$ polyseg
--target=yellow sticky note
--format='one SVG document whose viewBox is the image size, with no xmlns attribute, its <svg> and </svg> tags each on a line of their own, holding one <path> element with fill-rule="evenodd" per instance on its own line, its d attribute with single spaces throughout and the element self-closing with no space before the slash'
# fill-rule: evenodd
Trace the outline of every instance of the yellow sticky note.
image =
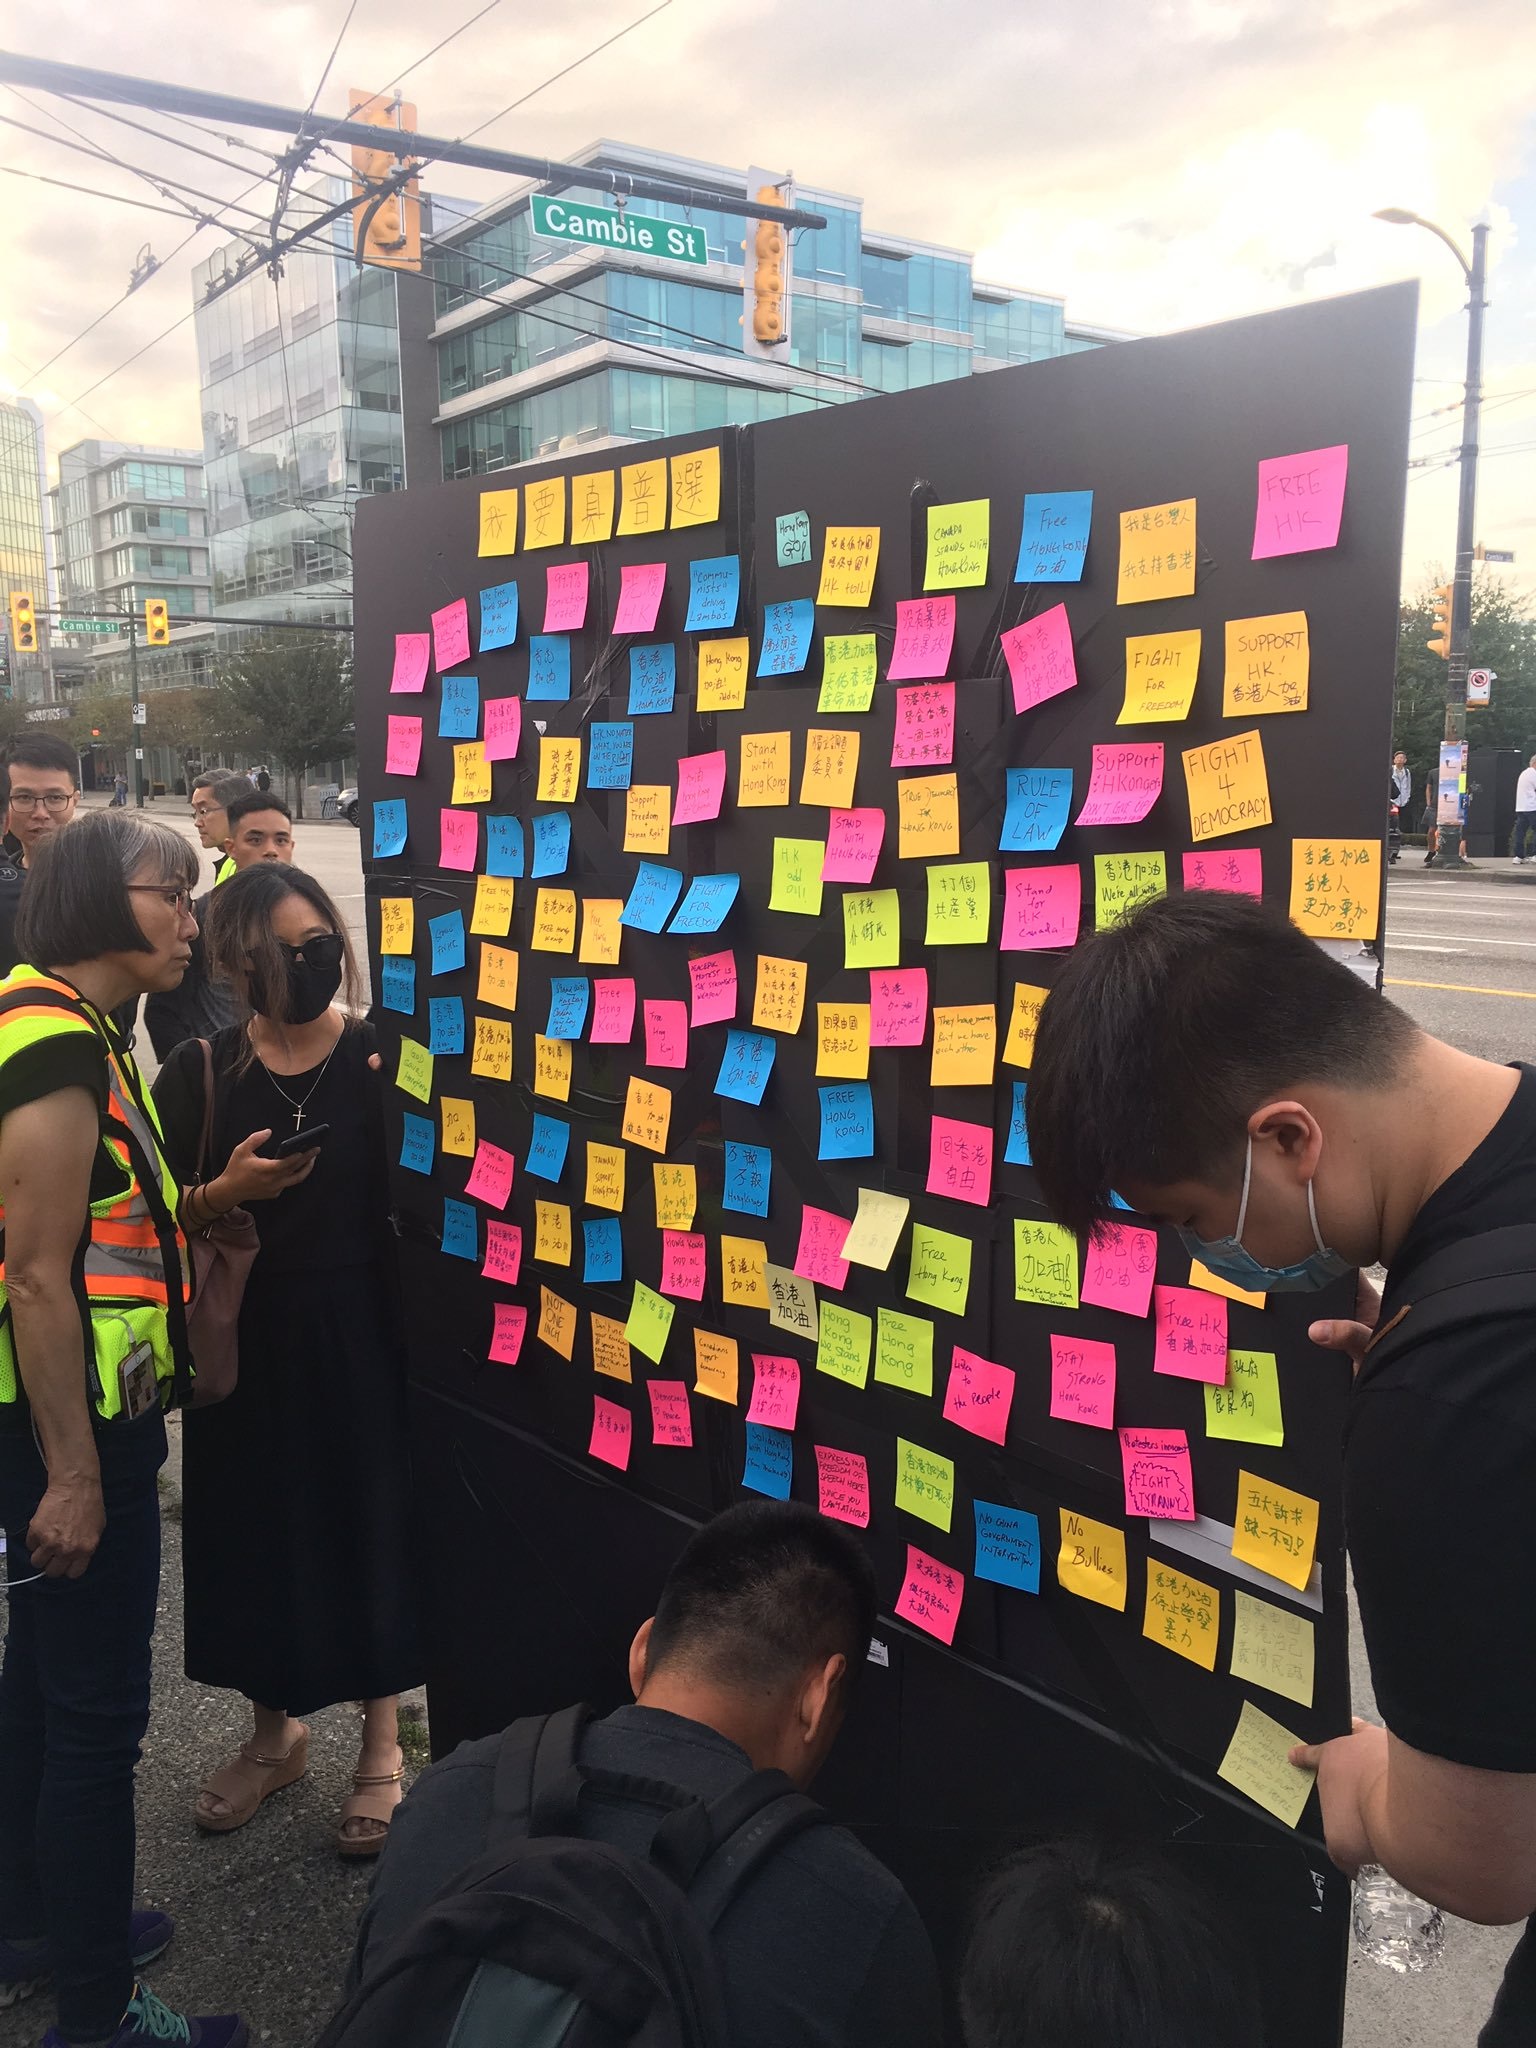
<svg viewBox="0 0 1536 2048">
<path fill-rule="evenodd" d="M 535 1054 L 534 1093 L 563 1101 L 569 1101 L 573 1063 L 572 1041 L 548 1038 L 536 1033 L 534 1041 Z"/>
<path fill-rule="evenodd" d="M 1311 1576 L 1319 1524 L 1319 1502 L 1257 1475 L 1239 1470 L 1232 1556 L 1297 1589 L 1305 1589 Z"/>
<path fill-rule="evenodd" d="M 742 709 L 745 703 L 750 667 L 750 642 L 746 636 L 701 641 L 698 645 L 697 711 L 733 711 Z"/>
<path fill-rule="evenodd" d="M 1153 635 L 1126 637 L 1124 700 L 1116 722 L 1120 725 L 1183 721 L 1188 716 L 1197 680 L 1202 635 L 1199 628 Z"/>
<path fill-rule="evenodd" d="M 583 898 L 581 905 L 581 922 L 578 958 L 581 963 L 616 967 L 620 962 L 622 928 L 619 921 L 623 906 L 623 899 L 603 899 Z"/>
<path fill-rule="evenodd" d="M 386 897 L 380 899 L 380 952 L 384 955 L 407 955 L 413 952 L 415 901 L 409 897 Z"/>
<path fill-rule="evenodd" d="M 720 517 L 721 463 L 719 446 L 712 446 L 675 455 L 670 458 L 671 482 L 671 524 L 674 529 L 714 523 Z"/>
<path fill-rule="evenodd" d="M 876 636 L 872 633 L 850 635 L 827 635 L 823 643 L 823 673 L 817 709 L 819 713 L 866 713 L 871 707 L 877 676 Z"/>
<path fill-rule="evenodd" d="M 953 772 L 929 777 L 908 777 L 898 780 L 899 822 L 899 858 L 912 858 L 959 854 L 960 832 L 957 777 Z"/>
<path fill-rule="evenodd" d="M 567 1266 L 571 1263 L 572 1241 L 571 1213 L 568 1205 L 539 1199 L 535 1204 L 535 1235 L 534 1256 L 539 1261 Z"/>
<path fill-rule="evenodd" d="M 996 1018 L 993 1004 L 949 1007 L 936 1007 L 933 1011 L 933 1042 L 930 1081 L 932 1086 L 992 1086 L 996 1057 Z"/>
<path fill-rule="evenodd" d="M 401 1035 L 396 1083 L 399 1088 L 425 1103 L 430 1101 L 435 1057 L 430 1050 L 408 1036 Z"/>
<path fill-rule="evenodd" d="M 1148 1557 L 1143 1636 L 1213 1672 L 1221 1617 L 1218 1590 L 1165 1566 L 1154 1557 Z"/>
<path fill-rule="evenodd" d="M 586 1146 L 586 1174 L 584 1198 L 587 1205 L 622 1213 L 625 1197 L 625 1170 L 626 1154 L 622 1145 L 614 1145 L 588 1140 Z"/>
<path fill-rule="evenodd" d="M 654 1152 L 663 1153 L 667 1147 L 672 1101 L 671 1090 L 663 1085 L 646 1081 L 632 1074 L 628 1082 L 621 1134 L 626 1141 L 639 1144 Z"/>
<path fill-rule="evenodd" d="M 1095 855 L 1095 921 L 1097 929 L 1103 929 L 1117 921 L 1142 900 L 1167 893 L 1166 855 L 1160 851 Z"/>
<path fill-rule="evenodd" d="M 1308 703 L 1310 652 L 1306 613 L 1295 612 L 1226 621 L 1223 716 L 1237 717 L 1305 711 Z"/>
<path fill-rule="evenodd" d="M 862 607 L 871 603 L 879 552 L 880 531 L 878 527 L 828 526 L 825 536 L 819 587 L 816 602 L 821 606 Z"/>
<path fill-rule="evenodd" d="M 991 904 L 991 872 L 986 860 L 930 866 L 927 871 L 927 920 L 925 938 L 928 945 L 986 944 L 989 935 Z"/>
<path fill-rule="evenodd" d="M 1192 1258 L 1188 1285 L 1260 1309 L 1264 1308 L 1267 1296 L 1264 1292 L 1243 1289 L 1211 1270 L 1200 1260 Z"/>
<path fill-rule="evenodd" d="M 517 1004 L 519 956 L 516 950 L 487 943 L 480 948 L 478 984 L 476 994 L 479 1002 L 514 1012 Z"/>
<path fill-rule="evenodd" d="M 576 944 L 577 900 L 574 890 L 540 887 L 536 894 L 531 944 L 534 951 L 570 953 Z"/>
<path fill-rule="evenodd" d="M 950 1531 L 954 1501 L 954 1463 L 899 1436 L 896 1440 L 896 1468 L 895 1505 L 946 1533 Z"/>
<path fill-rule="evenodd" d="M 625 1323 L 592 1311 L 590 1315 L 593 1369 L 599 1374 L 632 1383 L 633 1378 L 630 1348 L 625 1332 Z"/>
<path fill-rule="evenodd" d="M 1047 1222 L 1014 1218 L 1014 1299 L 1074 1310 L 1079 1307 L 1079 1248 L 1074 1232 L 1063 1226 Z"/>
<path fill-rule="evenodd" d="M 825 856 L 825 841 L 775 837 L 774 843 L 769 909 L 814 916 L 820 915 L 822 898 L 821 871 Z"/>
<path fill-rule="evenodd" d="M 736 1339 L 696 1328 L 694 1332 L 695 1358 L 695 1393 L 733 1405 L 738 1403 L 739 1369 L 739 1353 Z"/>
<path fill-rule="evenodd" d="M 480 740 L 455 744 L 453 749 L 454 771 L 450 802 L 455 805 L 488 802 L 492 794 L 492 769 Z"/>
<path fill-rule="evenodd" d="M 621 472 L 620 510 L 617 531 L 620 536 L 657 532 L 666 528 L 668 497 L 667 466 L 665 457 L 623 466 Z"/>
<path fill-rule="evenodd" d="M 765 1261 L 763 1269 L 770 1323 L 810 1342 L 819 1342 L 819 1310 L 814 1284 L 790 1270 Z"/>
<path fill-rule="evenodd" d="M 905 1291 L 906 1297 L 960 1316 L 965 1312 L 971 1275 L 973 1246 L 971 1240 L 921 1223 L 913 1224 L 908 1279 Z"/>
<path fill-rule="evenodd" d="M 803 1016 L 808 968 L 804 961 L 758 955 L 753 1018 L 753 1029 L 777 1031 L 792 1035 L 799 1031 Z"/>
<path fill-rule="evenodd" d="M 1124 604 L 1193 594 L 1195 588 L 1196 500 L 1192 498 L 1121 512 L 1117 603 Z"/>
<path fill-rule="evenodd" d="M 1124 1530 L 1060 1507 L 1060 1544 L 1057 1563 L 1057 1582 L 1069 1593 L 1123 1612 L 1126 1604 L 1128 1580 Z"/>
<path fill-rule="evenodd" d="M 766 1245 L 761 1241 L 722 1234 L 720 1242 L 722 1300 L 728 1303 L 768 1310 L 772 1306 L 766 1282 Z"/>
<path fill-rule="evenodd" d="M 653 1166 L 655 1218 L 658 1229 L 691 1230 L 697 1207 L 696 1168 L 690 1164 L 657 1161 Z"/>
<path fill-rule="evenodd" d="M 675 1313 L 675 1304 L 637 1280 L 625 1329 L 626 1340 L 655 1364 L 661 1363 Z"/>
<path fill-rule="evenodd" d="M 512 1076 L 513 1047 L 512 1026 L 509 1020 L 485 1017 L 477 1014 L 474 1019 L 471 1072 L 491 1079 L 510 1080 Z"/>
<path fill-rule="evenodd" d="M 1003 1063 L 1028 1069 L 1031 1065 L 1040 1012 L 1048 993 L 1044 987 L 1026 983 L 1015 984 L 1010 1021 L 1001 1058 Z"/>
<path fill-rule="evenodd" d="M 518 523 L 518 489 L 513 487 L 483 491 L 479 498 L 479 517 L 478 556 L 485 557 L 512 555 L 516 550 Z"/>
<path fill-rule="evenodd" d="M 1236 1729 L 1216 1774 L 1293 1829 L 1299 1821 L 1315 1782 L 1316 1771 L 1293 1766 L 1288 1753 L 1301 1739 L 1244 1700 Z"/>
<path fill-rule="evenodd" d="M 1230 1667 L 1232 1675 L 1263 1687 L 1306 1707 L 1312 1706 L 1314 1696 L 1315 1632 L 1311 1619 L 1236 1590 Z"/>
<path fill-rule="evenodd" d="M 1292 873 L 1289 915 L 1295 924 L 1310 936 L 1374 939 L 1378 932 L 1381 880 L 1381 842 L 1374 840 L 1294 840 L 1292 844 Z"/>
<path fill-rule="evenodd" d="M 848 1384 L 862 1388 L 867 1384 L 873 1342 L 873 1322 L 870 1316 L 830 1300 L 820 1305 L 816 1369 Z"/>
<path fill-rule="evenodd" d="M 445 1155 L 473 1158 L 476 1148 L 476 1130 L 475 1105 L 471 1099 L 443 1097 L 440 1101 L 442 1133 L 441 1146 Z"/>
<path fill-rule="evenodd" d="M 539 768 L 536 796 L 538 800 L 569 804 L 576 800 L 580 788 L 582 743 L 580 737 L 554 737 L 546 734 L 540 737 Z"/>
<path fill-rule="evenodd" d="M 990 500 L 977 500 L 931 505 L 927 508 L 927 554 L 924 590 L 970 588 L 986 584 L 989 552 Z"/>
<path fill-rule="evenodd" d="M 574 1306 L 548 1288 L 540 1285 L 540 1315 L 537 1333 L 540 1339 L 559 1355 L 569 1361 L 573 1358 L 578 1313 Z"/>
<path fill-rule="evenodd" d="M 1274 1446 L 1284 1443 L 1284 1426 L 1276 1354 L 1262 1351 L 1229 1350 L 1226 1381 L 1223 1385 L 1203 1384 L 1207 1436 Z"/>
<path fill-rule="evenodd" d="M 573 544 L 606 541 L 612 537 L 615 497 L 615 479 L 611 469 L 574 476 L 571 480 L 571 539 Z"/>
<path fill-rule="evenodd" d="M 845 891 L 843 898 L 846 967 L 880 968 L 899 966 L 901 951 L 899 894 L 895 889 Z"/>
<path fill-rule="evenodd" d="M 935 1325 L 930 1319 L 907 1314 L 882 1304 L 878 1309 L 874 1372 L 876 1382 L 897 1386 L 916 1395 L 931 1396 L 933 1391 L 933 1360 Z"/>
<path fill-rule="evenodd" d="M 866 1003 L 817 1003 L 818 1043 L 816 1074 L 822 1078 L 868 1078 L 870 1051 L 870 1005 Z"/>
<path fill-rule="evenodd" d="M 845 1260 L 879 1271 L 888 1271 L 900 1235 L 910 1211 L 910 1199 L 872 1189 L 860 1188 L 855 1216 L 842 1251 Z"/>
<path fill-rule="evenodd" d="M 781 807 L 789 804 L 791 768 L 790 733 L 782 732 L 741 735 L 737 808 Z"/>
<path fill-rule="evenodd" d="M 532 550 L 564 544 L 566 536 L 566 481 L 564 476 L 554 476 L 526 484 L 524 498 L 525 548 Z"/>
<path fill-rule="evenodd" d="M 470 930 L 472 934 L 504 938 L 509 933 L 514 897 L 514 885 L 511 879 L 480 875 L 477 880 Z"/>
<path fill-rule="evenodd" d="M 632 853 L 665 855 L 669 849 L 672 791 L 668 785 L 634 785 L 626 793 L 626 818 L 623 851 Z"/>
<path fill-rule="evenodd" d="M 1197 843 L 1238 832 L 1247 833 L 1273 822 L 1261 736 L 1256 729 L 1182 752 L 1187 789 L 1192 839 Z"/>
<path fill-rule="evenodd" d="M 841 809 L 853 808 L 861 735 L 856 731 L 812 727 L 807 731 L 805 756 L 799 795 L 799 803 Z"/>
</svg>

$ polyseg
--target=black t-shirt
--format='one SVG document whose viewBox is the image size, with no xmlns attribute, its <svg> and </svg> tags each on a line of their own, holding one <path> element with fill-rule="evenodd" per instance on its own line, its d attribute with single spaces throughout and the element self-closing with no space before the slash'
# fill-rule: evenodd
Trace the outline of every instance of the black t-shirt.
<svg viewBox="0 0 1536 2048">
<path fill-rule="evenodd" d="M 1474 1309 L 1462 1322 L 1416 1343 L 1396 1343 L 1377 1368 L 1369 1355 L 1355 1383 L 1346 1432 L 1343 1476 L 1348 1543 L 1377 1703 L 1388 1729 L 1415 1749 L 1465 1766 L 1536 1774 L 1536 1320 L 1527 1314 Z M 1507 1225 L 1536 1223 L 1536 1069 L 1523 1066 L 1515 1093 L 1495 1127 L 1423 1206 L 1389 1269 L 1380 1318 L 1382 1328 L 1414 1297 L 1415 1277 L 1429 1257 L 1452 1243 Z"/>
</svg>

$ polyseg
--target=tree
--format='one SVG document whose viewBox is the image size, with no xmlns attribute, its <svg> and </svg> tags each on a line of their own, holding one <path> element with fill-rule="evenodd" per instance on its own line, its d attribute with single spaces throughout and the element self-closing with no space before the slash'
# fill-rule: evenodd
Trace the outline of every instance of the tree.
<svg viewBox="0 0 1536 2048">
<path fill-rule="evenodd" d="M 1490 668 L 1496 673 L 1489 706 L 1470 708 L 1467 723 L 1470 746 L 1517 746 L 1527 758 L 1536 751 L 1536 619 L 1528 594 L 1486 571 L 1473 576 L 1470 666 Z M 1417 824 L 1425 782 L 1435 770 L 1444 728 L 1446 663 L 1427 648 L 1431 633 L 1431 587 L 1402 604 L 1395 676 L 1393 748 L 1405 750 L 1414 779 L 1413 826 Z"/>
<path fill-rule="evenodd" d="M 223 743 L 256 750 L 294 774 L 297 785 L 297 811 L 302 816 L 303 776 L 308 767 L 350 752 L 354 737 L 354 704 L 349 640 L 344 635 L 314 632 L 282 633 L 280 628 L 273 635 L 230 652 L 217 667 L 212 693 L 217 707 L 219 736 Z"/>
</svg>

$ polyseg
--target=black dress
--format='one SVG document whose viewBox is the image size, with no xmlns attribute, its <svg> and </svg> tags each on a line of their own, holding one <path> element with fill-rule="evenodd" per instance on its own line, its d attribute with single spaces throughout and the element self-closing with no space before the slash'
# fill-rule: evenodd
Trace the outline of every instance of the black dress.
<svg viewBox="0 0 1536 2048">
<path fill-rule="evenodd" d="M 305 1123 L 331 1126 L 312 1175 L 273 1200 L 252 1204 L 261 1242 L 241 1304 L 238 1386 L 226 1402 L 184 1417 L 185 1668 L 189 1679 L 243 1693 L 265 1707 L 301 1714 L 338 1701 L 393 1695 L 420 1682 L 405 1386 L 378 1077 L 367 1065 L 375 1035 L 365 1027 L 344 1032 L 325 1070 L 279 1077 L 282 1090 L 305 1106 Z M 235 1026 L 212 1039 L 216 1081 L 210 1179 L 251 1131 L 293 1132 L 293 1110 L 259 1061 L 237 1068 L 245 1033 Z M 186 1183 L 195 1178 L 204 1094 L 201 1043 L 192 1039 L 175 1049 L 154 1086 L 170 1161 Z"/>
</svg>

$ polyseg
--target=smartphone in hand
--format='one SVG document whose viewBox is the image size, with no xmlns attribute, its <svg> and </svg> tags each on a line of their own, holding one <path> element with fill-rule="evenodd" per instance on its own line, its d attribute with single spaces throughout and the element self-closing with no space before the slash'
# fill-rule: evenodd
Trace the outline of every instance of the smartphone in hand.
<svg viewBox="0 0 1536 2048">
<path fill-rule="evenodd" d="M 274 1138 L 261 1148 L 259 1156 L 269 1159 L 286 1159 L 321 1147 L 330 1130 L 328 1122 L 313 1125 L 281 1138 Z"/>
</svg>

